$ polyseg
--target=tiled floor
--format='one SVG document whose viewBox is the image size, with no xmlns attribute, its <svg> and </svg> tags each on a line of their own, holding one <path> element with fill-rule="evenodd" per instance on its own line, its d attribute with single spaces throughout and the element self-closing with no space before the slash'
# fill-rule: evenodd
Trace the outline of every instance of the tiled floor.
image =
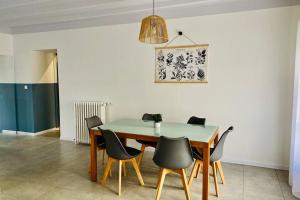
<svg viewBox="0 0 300 200">
<path fill-rule="evenodd" d="M 121 200 L 154 199 L 156 190 L 154 188 L 157 178 L 158 169 L 151 161 L 152 152 L 147 152 L 141 170 L 145 184 L 144 188 L 138 185 L 138 181 L 131 167 L 127 167 L 128 171 L 127 177 L 123 177 L 122 194 L 121 198 L 116 194 L 117 190 L 117 177 L 115 173 L 106 186 L 102 186 L 97 183 L 90 182 L 87 170 L 89 155 L 89 150 L 88 146 L 80 145 L 75 145 L 70 142 L 62 142 L 55 138 L 45 137 L 3 136 L 0 133 L 0 200 L 13 200 L 17 199 L 28 200 L 35 200 L 33 199 L 46 200 L 50 199 L 57 200 L 63 199 L 84 200 L 112 200 L 117 199 Z M 288 175 L 287 171 L 275 170 L 248 166 L 229 164 L 223 164 L 226 181 L 225 185 L 220 185 L 220 199 L 237 200 L 292 200 L 296 199 L 291 194 L 291 189 L 288 185 L 287 181 Z M 180 178 L 175 175 L 171 175 L 166 178 L 161 200 L 178 200 L 185 199 L 184 191 L 181 188 Z M 194 182 L 191 188 L 191 199 L 201 199 L 201 178 L 197 178 Z M 214 188 L 211 179 L 211 186 L 210 199 L 217 199 L 214 195 Z M 99 170 L 103 170 L 102 166 Z"/>
</svg>

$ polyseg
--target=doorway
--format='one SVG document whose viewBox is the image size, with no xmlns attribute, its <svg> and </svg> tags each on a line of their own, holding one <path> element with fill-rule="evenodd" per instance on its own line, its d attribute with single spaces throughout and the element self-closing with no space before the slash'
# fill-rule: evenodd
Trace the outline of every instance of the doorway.
<svg viewBox="0 0 300 200">
<path fill-rule="evenodd" d="M 35 79 L 36 84 L 32 87 L 33 99 L 34 120 L 35 132 L 39 135 L 45 137 L 53 137 L 60 138 L 60 116 L 59 93 L 59 88 L 58 65 L 58 55 L 56 49 L 47 49 L 45 50 L 37 50 L 32 52 L 33 64 L 33 79 Z"/>
</svg>

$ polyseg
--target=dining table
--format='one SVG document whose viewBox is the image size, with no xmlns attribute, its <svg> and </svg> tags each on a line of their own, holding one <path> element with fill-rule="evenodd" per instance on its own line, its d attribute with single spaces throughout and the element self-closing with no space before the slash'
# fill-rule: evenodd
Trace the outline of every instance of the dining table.
<svg viewBox="0 0 300 200">
<path fill-rule="evenodd" d="M 155 128 L 153 121 L 145 121 L 138 119 L 120 119 L 105 124 L 100 126 L 101 129 L 104 130 L 108 129 L 113 131 L 117 134 L 119 138 L 125 140 L 129 139 L 142 140 L 152 142 L 157 142 L 161 136 L 171 137 L 169 138 L 187 137 L 190 141 L 192 147 L 201 148 L 203 155 L 203 172 L 202 195 L 202 200 L 208 200 L 209 194 L 209 177 L 210 155 L 210 148 L 218 142 L 219 138 L 219 127 L 217 126 L 203 125 L 205 126 L 173 122 L 162 122 L 159 128 Z M 97 180 L 97 152 L 96 137 L 101 135 L 101 131 L 98 129 L 92 129 L 90 132 L 90 180 L 96 182 Z"/>
</svg>

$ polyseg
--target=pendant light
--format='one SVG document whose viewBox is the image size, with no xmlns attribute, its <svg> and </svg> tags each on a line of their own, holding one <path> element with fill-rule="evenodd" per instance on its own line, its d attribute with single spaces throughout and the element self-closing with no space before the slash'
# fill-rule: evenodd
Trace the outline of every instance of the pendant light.
<svg viewBox="0 0 300 200">
<path fill-rule="evenodd" d="M 153 1 L 153 13 L 151 16 L 145 17 L 142 21 L 139 38 L 139 41 L 144 42 L 142 43 L 159 44 L 168 42 L 168 36 L 166 24 L 164 19 L 161 17 L 154 14 L 154 0 Z"/>
</svg>

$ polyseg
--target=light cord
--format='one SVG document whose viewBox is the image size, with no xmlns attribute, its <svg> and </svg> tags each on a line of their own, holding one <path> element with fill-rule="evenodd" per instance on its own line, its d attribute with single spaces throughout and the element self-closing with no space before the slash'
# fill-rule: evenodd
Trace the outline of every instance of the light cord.
<svg viewBox="0 0 300 200">
<path fill-rule="evenodd" d="M 194 41 L 184 34 L 182 32 L 182 35 L 179 35 L 179 34 L 176 36 L 171 40 L 169 40 L 171 41 L 167 43 L 164 47 L 165 47 L 169 46 L 172 42 L 176 40 L 178 37 L 183 36 L 188 40 L 194 44 L 197 45 L 199 44 L 195 42 Z"/>
<path fill-rule="evenodd" d="M 155 5 L 155 1 L 153 0 L 153 17 L 154 15 L 155 11 L 154 13 Z"/>
</svg>

